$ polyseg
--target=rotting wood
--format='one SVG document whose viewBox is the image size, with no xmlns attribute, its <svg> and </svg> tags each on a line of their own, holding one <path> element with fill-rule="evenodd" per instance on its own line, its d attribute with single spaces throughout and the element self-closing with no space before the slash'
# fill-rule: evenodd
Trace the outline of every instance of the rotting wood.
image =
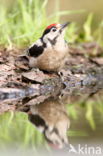
<svg viewBox="0 0 103 156">
<path fill-rule="evenodd" d="M 99 63 L 99 59 L 98 57 L 98 62 L 95 61 L 95 58 L 91 59 L 84 57 L 83 55 L 71 54 L 68 58 L 65 68 L 61 70 L 59 74 L 53 73 L 43 73 L 42 71 L 33 69 L 28 71 L 18 71 L 18 70 L 14 64 L 15 64 L 15 57 L 11 55 L 10 57 L 10 54 L 7 58 L 3 56 L 0 57 L 0 69 L 1 67 L 0 76 L 0 105 L 1 105 L 0 109 L 0 113 L 2 113 L 9 110 L 14 110 L 20 108 L 18 107 L 23 107 L 31 105 L 38 104 L 46 99 L 50 97 L 54 97 L 57 98 L 61 95 L 65 95 L 69 96 L 76 95 L 88 95 L 93 94 L 103 89 L 103 62 L 100 61 L 100 65 Z"/>
</svg>

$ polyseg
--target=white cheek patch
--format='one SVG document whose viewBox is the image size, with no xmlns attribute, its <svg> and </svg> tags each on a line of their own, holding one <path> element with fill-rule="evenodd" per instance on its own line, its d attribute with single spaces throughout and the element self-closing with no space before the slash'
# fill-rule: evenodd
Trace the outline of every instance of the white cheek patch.
<svg viewBox="0 0 103 156">
<path fill-rule="evenodd" d="M 54 40 L 52 39 L 56 36 L 55 35 L 53 32 L 49 32 L 51 33 L 46 34 L 43 39 L 44 42 L 47 43 L 48 43 L 48 39 Z"/>
<path fill-rule="evenodd" d="M 49 134 L 50 133 L 46 134 L 46 135 L 49 140 L 51 140 L 51 141 L 55 146 L 56 144 L 59 148 L 63 148 L 63 144 L 61 140 L 58 135 L 54 134 L 56 133 Z"/>
</svg>

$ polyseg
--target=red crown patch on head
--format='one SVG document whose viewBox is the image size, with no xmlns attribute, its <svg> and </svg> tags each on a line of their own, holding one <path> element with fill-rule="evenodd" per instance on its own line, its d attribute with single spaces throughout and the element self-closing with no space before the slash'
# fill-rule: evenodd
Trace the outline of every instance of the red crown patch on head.
<svg viewBox="0 0 103 156">
<path fill-rule="evenodd" d="M 46 27 L 48 28 L 45 29 L 49 29 L 56 26 L 57 24 L 58 23 L 53 23 L 55 24 L 52 24 Z"/>
</svg>

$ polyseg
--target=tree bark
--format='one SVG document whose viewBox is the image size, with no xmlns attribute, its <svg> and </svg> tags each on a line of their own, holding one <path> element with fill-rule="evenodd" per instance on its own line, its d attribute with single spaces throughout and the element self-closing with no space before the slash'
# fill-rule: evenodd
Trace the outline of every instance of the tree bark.
<svg viewBox="0 0 103 156">
<path fill-rule="evenodd" d="M 24 71 L 19 69 L 15 66 L 15 56 L 9 54 L 1 55 L 0 60 L 0 70 L 1 68 L 0 75 L 0 113 L 2 113 L 9 110 L 22 110 L 26 111 L 27 108 L 31 105 L 39 104 L 48 98 L 51 97 L 57 98 L 61 96 L 71 96 L 82 95 L 80 96 L 86 95 L 88 96 L 97 92 L 103 89 L 103 60 L 99 61 L 100 60 L 96 56 L 91 59 L 92 58 L 87 58 L 82 54 L 73 53 L 73 48 L 71 54 L 68 58 L 65 67 L 58 73 L 46 73 L 42 71 L 33 69 Z"/>
</svg>

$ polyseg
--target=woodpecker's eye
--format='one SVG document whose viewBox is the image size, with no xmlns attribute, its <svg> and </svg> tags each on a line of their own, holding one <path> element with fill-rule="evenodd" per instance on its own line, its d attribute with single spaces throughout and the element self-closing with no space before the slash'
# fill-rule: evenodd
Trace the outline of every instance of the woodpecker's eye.
<svg viewBox="0 0 103 156">
<path fill-rule="evenodd" d="M 52 30 L 54 33 L 57 29 L 56 28 L 52 28 Z"/>
</svg>

